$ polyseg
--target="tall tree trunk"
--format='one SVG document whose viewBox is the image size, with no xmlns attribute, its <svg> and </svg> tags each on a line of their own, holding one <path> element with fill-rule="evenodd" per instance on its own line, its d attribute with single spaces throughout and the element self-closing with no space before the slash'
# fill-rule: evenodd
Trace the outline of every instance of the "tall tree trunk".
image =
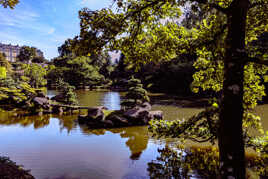
<svg viewBox="0 0 268 179">
<path fill-rule="evenodd" d="M 249 4 L 249 0 L 233 0 L 231 7 L 227 15 L 228 23 L 228 33 L 226 41 L 226 51 L 224 63 L 224 73 L 223 92 L 220 115 L 219 139 L 220 159 L 220 174 L 223 179 L 227 178 L 244 179 L 245 177 L 245 156 L 243 136 L 242 126 L 243 112 L 244 114 L 243 103 L 243 95 L 244 91 L 243 87 L 245 59 L 245 36 L 246 20 Z"/>
</svg>

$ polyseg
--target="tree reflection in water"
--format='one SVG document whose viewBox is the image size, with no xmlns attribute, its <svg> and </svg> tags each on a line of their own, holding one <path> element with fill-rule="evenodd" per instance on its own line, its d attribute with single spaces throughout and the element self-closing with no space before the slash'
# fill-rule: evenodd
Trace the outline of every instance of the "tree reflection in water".
<svg viewBox="0 0 268 179">
<path fill-rule="evenodd" d="M 59 119 L 60 131 L 64 131 L 62 130 L 66 129 L 68 133 L 69 133 L 78 126 L 78 123 L 76 119 L 77 119 L 77 115 L 66 115 L 62 116 L 58 115 L 59 116 L 53 116 L 53 118 L 55 118 Z"/>
<path fill-rule="evenodd" d="M 213 146 L 207 146 L 203 147 L 199 146 L 194 146 L 187 148 L 181 147 L 178 151 L 173 150 L 166 146 L 166 147 L 162 149 L 157 149 L 160 155 L 156 159 L 152 161 L 147 164 L 148 166 L 147 170 L 149 173 L 150 178 L 178 179 L 191 178 L 199 178 L 214 179 L 218 178 L 219 174 L 219 152 L 217 148 Z M 262 179 L 267 178 L 268 174 L 268 156 L 264 155 L 259 155 L 246 153 L 247 178 L 257 178 Z"/>
<path fill-rule="evenodd" d="M 126 145 L 130 150 L 131 154 L 130 159 L 135 160 L 139 159 L 143 151 L 147 148 L 148 140 L 149 140 L 148 131 L 147 127 L 143 126 L 123 128 L 109 129 L 90 129 L 84 125 L 79 125 L 80 129 L 82 130 L 83 134 L 90 135 L 104 135 L 107 131 L 111 132 L 115 134 L 119 134 L 123 138 L 127 138 Z M 15 117 L 11 115 L 5 114 L 5 116 L 1 115 L 0 118 L 0 125 L 11 125 L 18 124 L 25 127 L 33 125 L 35 130 L 47 126 L 52 118 L 59 119 L 60 131 L 66 129 L 68 133 L 73 129 L 77 128 L 78 124 L 76 121 L 78 115 L 65 115 L 61 116 L 57 115 L 30 116 L 19 117 Z"/>
<path fill-rule="evenodd" d="M 0 116 L 0 125 L 5 125 L 9 126 L 10 125 L 19 124 L 24 127 L 26 127 L 30 125 L 33 125 L 35 130 L 36 129 L 42 128 L 48 125 L 49 125 L 50 121 L 50 115 L 36 116 L 27 116 L 15 117 L 9 114 L 5 113 Z"/>
<path fill-rule="evenodd" d="M 207 159 L 204 161 L 205 156 L 200 153 L 194 153 L 194 150 L 187 150 L 175 151 L 166 146 L 166 147 L 162 149 L 157 149 L 160 155 L 154 160 L 148 163 L 148 167 L 147 170 L 149 173 L 150 178 L 155 178 L 174 179 L 197 178 L 209 178 L 213 179 L 217 178 L 215 173 L 218 171 L 217 166 L 218 166 L 216 162 L 213 158 L 216 151 L 211 151 L 210 155 L 206 155 Z M 213 162 L 208 165 L 204 165 L 204 163 L 210 163 L 208 162 Z"/>
<path fill-rule="evenodd" d="M 122 138 L 126 138 L 128 139 L 126 142 L 126 146 L 130 149 L 131 153 L 130 159 L 133 160 L 138 160 L 140 157 L 142 153 L 147 147 L 148 142 L 149 140 L 148 131 L 147 127 L 143 126 L 131 127 L 126 128 L 106 129 L 90 129 L 86 126 L 84 125 L 80 125 L 80 127 L 83 131 L 83 133 L 89 134 L 102 135 L 106 135 L 104 134 L 108 131 L 111 132 L 115 134 L 119 134 Z"/>
</svg>

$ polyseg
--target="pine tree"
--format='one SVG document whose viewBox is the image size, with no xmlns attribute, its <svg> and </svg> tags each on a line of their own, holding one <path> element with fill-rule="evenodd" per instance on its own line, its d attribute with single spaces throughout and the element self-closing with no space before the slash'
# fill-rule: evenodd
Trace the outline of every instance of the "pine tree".
<svg viewBox="0 0 268 179">
<path fill-rule="evenodd" d="M 143 87 L 140 80 L 133 77 L 128 81 L 128 83 L 129 89 L 125 96 L 126 99 L 121 103 L 122 106 L 126 108 L 132 108 L 138 105 L 140 105 L 145 102 L 149 102 L 150 100 L 148 94 L 148 93 Z"/>
</svg>

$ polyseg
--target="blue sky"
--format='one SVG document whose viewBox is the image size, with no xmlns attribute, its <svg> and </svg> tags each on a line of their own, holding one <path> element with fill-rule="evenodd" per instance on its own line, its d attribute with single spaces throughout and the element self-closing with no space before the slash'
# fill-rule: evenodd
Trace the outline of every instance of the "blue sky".
<svg viewBox="0 0 268 179">
<path fill-rule="evenodd" d="M 14 10 L 1 8 L 0 6 L 0 43 L 9 43 L 13 44 L 34 46 L 42 50 L 46 58 L 49 59 L 58 56 L 57 47 L 61 45 L 67 38 L 71 38 L 79 34 L 79 26 L 78 11 L 85 6 L 93 10 L 111 6 L 112 0 L 21 0 Z"/>
</svg>

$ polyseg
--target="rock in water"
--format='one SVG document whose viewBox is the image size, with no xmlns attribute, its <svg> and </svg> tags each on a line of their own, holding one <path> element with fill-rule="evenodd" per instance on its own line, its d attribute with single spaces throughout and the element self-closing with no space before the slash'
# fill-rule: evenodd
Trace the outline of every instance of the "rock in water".
<svg viewBox="0 0 268 179">
<path fill-rule="evenodd" d="M 77 121 L 81 124 L 85 124 L 86 125 L 90 128 L 109 128 L 126 127 L 131 126 L 148 125 L 149 121 L 155 119 L 162 119 L 163 117 L 163 112 L 161 111 L 150 111 L 151 107 L 150 103 L 139 106 L 137 106 L 131 109 L 126 110 L 119 110 L 111 112 L 106 117 L 104 114 L 105 107 L 99 107 L 89 108 L 88 110 L 88 114 L 83 116 L 79 116 Z"/>
<path fill-rule="evenodd" d="M 65 102 L 65 98 L 64 94 L 61 94 L 57 95 L 51 98 L 51 100 L 53 100 L 57 102 L 64 103 Z"/>
<path fill-rule="evenodd" d="M 150 111 L 150 115 L 152 115 L 153 119 L 159 120 L 163 119 L 163 111 L 159 111 L 161 110 L 157 111 Z"/>
<path fill-rule="evenodd" d="M 49 109 L 50 105 L 50 102 L 48 98 L 44 97 L 34 97 L 32 100 L 33 103 L 38 106 L 44 109 Z"/>
<path fill-rule="evenodd" d="M 88 114 L 87 116 L 90 120 L 90 118 L 92 119 L 103 120 L 104 118 L 104 114 L 103 110 L 107 109 L 106 107 L 100 106 L 101 107 L 97 107 L 89 108 L 88 110 Z"/>
</svg>

